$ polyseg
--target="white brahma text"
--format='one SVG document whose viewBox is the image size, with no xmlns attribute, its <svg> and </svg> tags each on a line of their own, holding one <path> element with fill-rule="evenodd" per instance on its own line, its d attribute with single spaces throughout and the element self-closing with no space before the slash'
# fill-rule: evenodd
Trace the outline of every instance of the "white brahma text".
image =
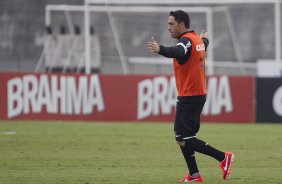
<svg viewBox="0 0 282 184">
<path fill-rule="evenodd" d="M 55 114 L 80 115 L 93 113 L 94 108 L 96 107 L 98 112 L 104 111 L 105 107 L 101 87 L 98 75 L 84 76 L 77 78 L 73 76 L 59 76 L 53 75 L 49 76 L 44 74 L 38 76 L 30 74 L 19 77 L 13 78 L 8 81 L 7 93 L 8 95 L 8 118 L 12 118 L 21 114 L 36 113 L 41 113 L 44 106 L 46 107 L 46 113 Z"/>
</svg>

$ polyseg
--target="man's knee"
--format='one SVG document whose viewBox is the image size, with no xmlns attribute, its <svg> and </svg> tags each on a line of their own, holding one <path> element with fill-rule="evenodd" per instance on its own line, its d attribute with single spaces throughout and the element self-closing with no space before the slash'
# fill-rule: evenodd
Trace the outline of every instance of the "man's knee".
<svg viewBox="0 0 282 184">
<path fill-rule="evenodd" d="M 197 138 L 190 138 L 192 139 L 185 140 L 181 139 L 183 140 L 178 140 L 176 141 L 179 146 L 184 147 L 185 147 L 185 146 L 190 148 L 193 149 L 194 149 Z"/>
<path fill-rule="evenodd" d="M 179 146 L 184 147 L 185 147 L 185 141 L 179 142 L 181 141 L 176 141 Z"/>
</svg>

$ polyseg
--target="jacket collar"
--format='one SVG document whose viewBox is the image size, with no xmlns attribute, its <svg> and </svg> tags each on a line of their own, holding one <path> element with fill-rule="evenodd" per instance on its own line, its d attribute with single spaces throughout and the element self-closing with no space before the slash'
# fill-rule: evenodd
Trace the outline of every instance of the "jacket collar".
<svg viewBox="0 0 282 184">
<path fill-rule="evenodd" d="M 188 33 L 192 33 L 196 31 L 192 30 L 191 31 L 187 31 L 180 35 L 178 38 L 179 40 L 184 34 Z"/>
</svg>

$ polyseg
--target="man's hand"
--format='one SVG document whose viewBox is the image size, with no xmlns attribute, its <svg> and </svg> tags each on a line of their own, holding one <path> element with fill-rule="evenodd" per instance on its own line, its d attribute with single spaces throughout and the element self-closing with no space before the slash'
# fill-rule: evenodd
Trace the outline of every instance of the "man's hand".
<svg viewBox="0 0 282 184">
<path fill-rule="evenodd" d="M 200 35 L 201 39 L 202 38 L 210 39 L 208 37 L 208 32 L 206 30 L 202 30 L 201 34 Z"/>
<path fill-rule="evenodd" d="M 153 36 L 149 42 L 148 40 L 148 48 L 150 52 L 155 53 L 159 53 L 160 51 L 160 46 L 159 45 L 154 38 Z"/>
</svg>

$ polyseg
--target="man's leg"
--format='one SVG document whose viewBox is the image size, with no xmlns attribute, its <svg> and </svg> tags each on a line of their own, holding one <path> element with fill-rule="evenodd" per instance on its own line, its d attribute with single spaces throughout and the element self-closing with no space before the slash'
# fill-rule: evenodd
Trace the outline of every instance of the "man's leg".
<svg viewBox="0 0 282 184">
<path fill-rule="evenodd" d="M 192 137 L 183 137 L 183 139 L 186 143 L 186 147 L 187 147 L 192 150 L 195 151 L 208 155 L 218 160 L 219 161 L 223 161 L 225 157 L 225 154 L 222 152 L 214 148 L 207 143 L 201 140 L 196 138 L 196 136 Z M 189 104 L 189 118 L 190 122 L 186 125 L 194 125 L 194 130 L 195 136 L 198 131 L 199 131 L 200 127 L 200 116 L 205 103 L 205 100 L 202 100 L 197 103 L 193 103 Z"/>
<path fill-rule="evenodd" d="M 185 141 L 177 142 L 181 149 L 182 153 L 184 157 L 189 171 L 189 175 L 185 175 L 182 179 L 178 180 L 178 182 L 203 182 L 203 179 L 199 172 L 196 161 L 195 156 L 195 152 L 187 147 L 186 145 L 185 147 Z"/>
<path fill-rule="evenodd" d="M 234 161 L 234 156 L 232 153 L 228 153 L 228 154 L 218 150 L 215 148 L 209 145 L 205 142 L 201 140 L 197 139 L 196 134 L 200 128 L 200 115 L 205 102 L 204 99 L 202 102 L 196 103 L 177 103 L 176 119 L 175 126 L 176 139 L 178 143 L 181 147 L 182 152 L 188 167 L 191 176 L 195 173 L 199 174 L 195 158 L 191 158 L 192 152 L 194 156 L 194 151 L 208 155 L 214 158 L 220 162 L 220 166 L 223 171 L 223 178 L 226 179 L 229 177 L 232 164 L 233 159 Z M 177 135 L 181 135 L 181 139 L 177 140 Z M 192 179 L 189 176 L 188 179 Z M 199 179 L 202 181 L 202 178 Z"/>
<path fill-rule="evenodd" d="M 182 152 L 184 158 L 186 162 L 189 172 L 190 176 L 194 176 L 195 177 L 199 175 L 199 171 L 197 165 L 195 155 L 195 151 L 194 151 L 190 149 L 184 144 L 182 144 L 186 142 L 181 142 L 183 143 L 178 143 L 180 144 L 180 148 Z"/>
<path fill-rule="evenodd" d="M 214 158 L 220 162 L 224 160 L 225 158 L 225 153 L 221 151 L 220 151 L 213 147 L 209 145 L 205 142 L 195 137 L 196 138 L 192 138 L 185 141 L 187 145 L 186 146 L 190 148 L 192 150 L 206 155 L 210 156 Z"/>
<path fill-rule="evenodd" d="M 195 156 L 195 152 L 191 150 L 187 149 L 187 147 L 181 147 L 181 150 L 185 159 L 187 166 L 188 167 L 190 176 L 197 177 L 199 174 L 200 176 L 199 171 L 197 165 Z"/>
<path fill-rule="evenodd" d="M 194 129 L 192 124 L 191 127 L 187 126 L 187 122 L 189 122 L 189 116 L 188 112 L 189 108 L 189 104 L 185 103 L 182 103 L 178 101 L 177 103 L 176 110 L 176 118 L 174 126 L 175 136 L 177 144 L 179 145 L 189 171 L 190 176 L 199 174 L 199 171 L 196 163 L 195 154 L 194 150 L 188 148 L 185 143 L 182 136 L 184 133 L 189 135 L 194 136 L 193 129 Z"/>
</svg>

